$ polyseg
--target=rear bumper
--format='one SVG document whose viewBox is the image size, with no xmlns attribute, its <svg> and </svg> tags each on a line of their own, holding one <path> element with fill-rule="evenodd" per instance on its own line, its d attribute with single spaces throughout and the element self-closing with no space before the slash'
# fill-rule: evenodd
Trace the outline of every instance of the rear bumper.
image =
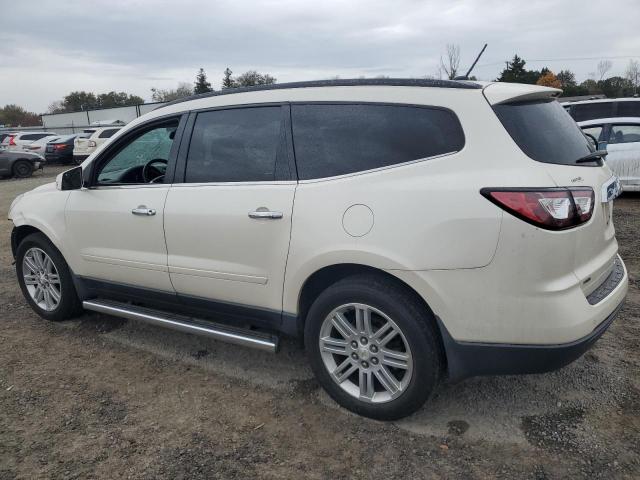
<svg viewBox="0 0 640 480">
<path fill-rule="evenodd" d="M 474 376 L 489 375 L 528 374 L 549 372 L 563 367 L 582 356 L 604 333 L 609 327 L 623 306 L 623 300 L 592 332 L 584 337 L 572 342 L 552 345 L 526 345 L 461 342 L 454 340 L 440 320 L 439 324 L 447 357 L 448 373 L 448 379 L 453 382 Z"/>
</svg>

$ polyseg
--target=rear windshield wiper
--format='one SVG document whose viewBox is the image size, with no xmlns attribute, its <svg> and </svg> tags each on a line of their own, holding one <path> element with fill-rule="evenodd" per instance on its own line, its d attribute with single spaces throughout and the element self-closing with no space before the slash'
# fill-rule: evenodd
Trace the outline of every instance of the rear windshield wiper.
<svg viewBox="0 0 640 480">
<path fill-rule="evenodd" d="M 580 158 L 575 161 L 575 164 L 592 162 L 599 159 L 604 159 L 604 158 L 608 153 L 608 151 L 604 150 L 597 150 L 593 152 Z"/>
</svg>

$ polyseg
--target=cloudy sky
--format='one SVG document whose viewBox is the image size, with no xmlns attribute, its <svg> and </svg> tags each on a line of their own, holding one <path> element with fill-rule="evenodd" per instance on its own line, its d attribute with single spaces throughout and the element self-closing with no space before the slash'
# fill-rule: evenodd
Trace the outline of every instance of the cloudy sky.
<svg viewBox="0 0 640 480">
<path fill-rule="evenodd" d="M 550 67 L 554 71 L 569 67 L 581 81 L 595 71 L 599 59 L 608 58 L 614 63 L 610 74 L 623 74 L 630 57 L 640 59 L 639 0 L 481 0 L 446 0 L 430 1 L 408 0 L 222 0 L 218 1 L 172 0 L 0 0 L 0 105 L 15 103 L 42 114 L 51 103 L 73 90 L 130 92 L 149 100 L 151 87 L 172 88 L 182 81 L 192 82 L 198 67 L 204 67 L 214 88 L 218 88 L 223 71 L 228 65 L 236 74 L 252 68 L 276 76 L 279 82 L 299 80 L 385 75 L 417 77 L 436 74 L 440 56 L 449 42 L 460 46 L 463 68 L 469 65 L 485 41 L 490 45 L 473 73 L 483 80 L 495 79 L 506 61 L 516 53 L 525 58 L 530 68 Z"/>
</svg>

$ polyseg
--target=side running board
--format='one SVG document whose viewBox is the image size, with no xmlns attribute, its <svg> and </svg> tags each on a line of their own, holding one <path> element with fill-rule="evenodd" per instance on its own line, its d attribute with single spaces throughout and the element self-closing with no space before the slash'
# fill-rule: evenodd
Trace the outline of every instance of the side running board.
<svg viewBox="0 0 640 480">
<path fill-rule="evenodd" d="M 83 301 L 84 309 L 132 320 L 136 320 L 163 327 L 184 332 L 213 338 L 220 341 L 253 348 L 273 353 L 278 351 L 279 337 L 261 332 L 231 327 L 224 325 L 208 322 L 189 317 L 162 311 L 109 300 L 95 299 Z"/>
</svg>

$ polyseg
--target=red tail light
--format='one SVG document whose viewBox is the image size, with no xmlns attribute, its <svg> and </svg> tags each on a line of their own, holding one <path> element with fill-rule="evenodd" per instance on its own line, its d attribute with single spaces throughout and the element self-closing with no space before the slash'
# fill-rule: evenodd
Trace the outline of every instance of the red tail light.
<svg viewBox="0 0 640 480">
<path fill-rule="evenodd" d="M 595 198 L 593 190 L 589 188 L 563 188 L 533 189 L 485 188 L 481 190 L 481 194 L 498 206 L 526 222 L 541 228 L 552 230 L 562 230 L 575 227 L 588 221 L 593 213 Z"/>
<path fill-rule="evenodd" d="M 57 150 L 61 150 L 67 147 L 67 145 L 65 144 L 54 144 L 53 147 Z"/>
<path fill-rule="evenodd" d="M 9 144 L 10 146 L 14 146 L 16 145 L 15 140 L 15 135 L 10 135 L 9 138 Z"/>
</svg>

